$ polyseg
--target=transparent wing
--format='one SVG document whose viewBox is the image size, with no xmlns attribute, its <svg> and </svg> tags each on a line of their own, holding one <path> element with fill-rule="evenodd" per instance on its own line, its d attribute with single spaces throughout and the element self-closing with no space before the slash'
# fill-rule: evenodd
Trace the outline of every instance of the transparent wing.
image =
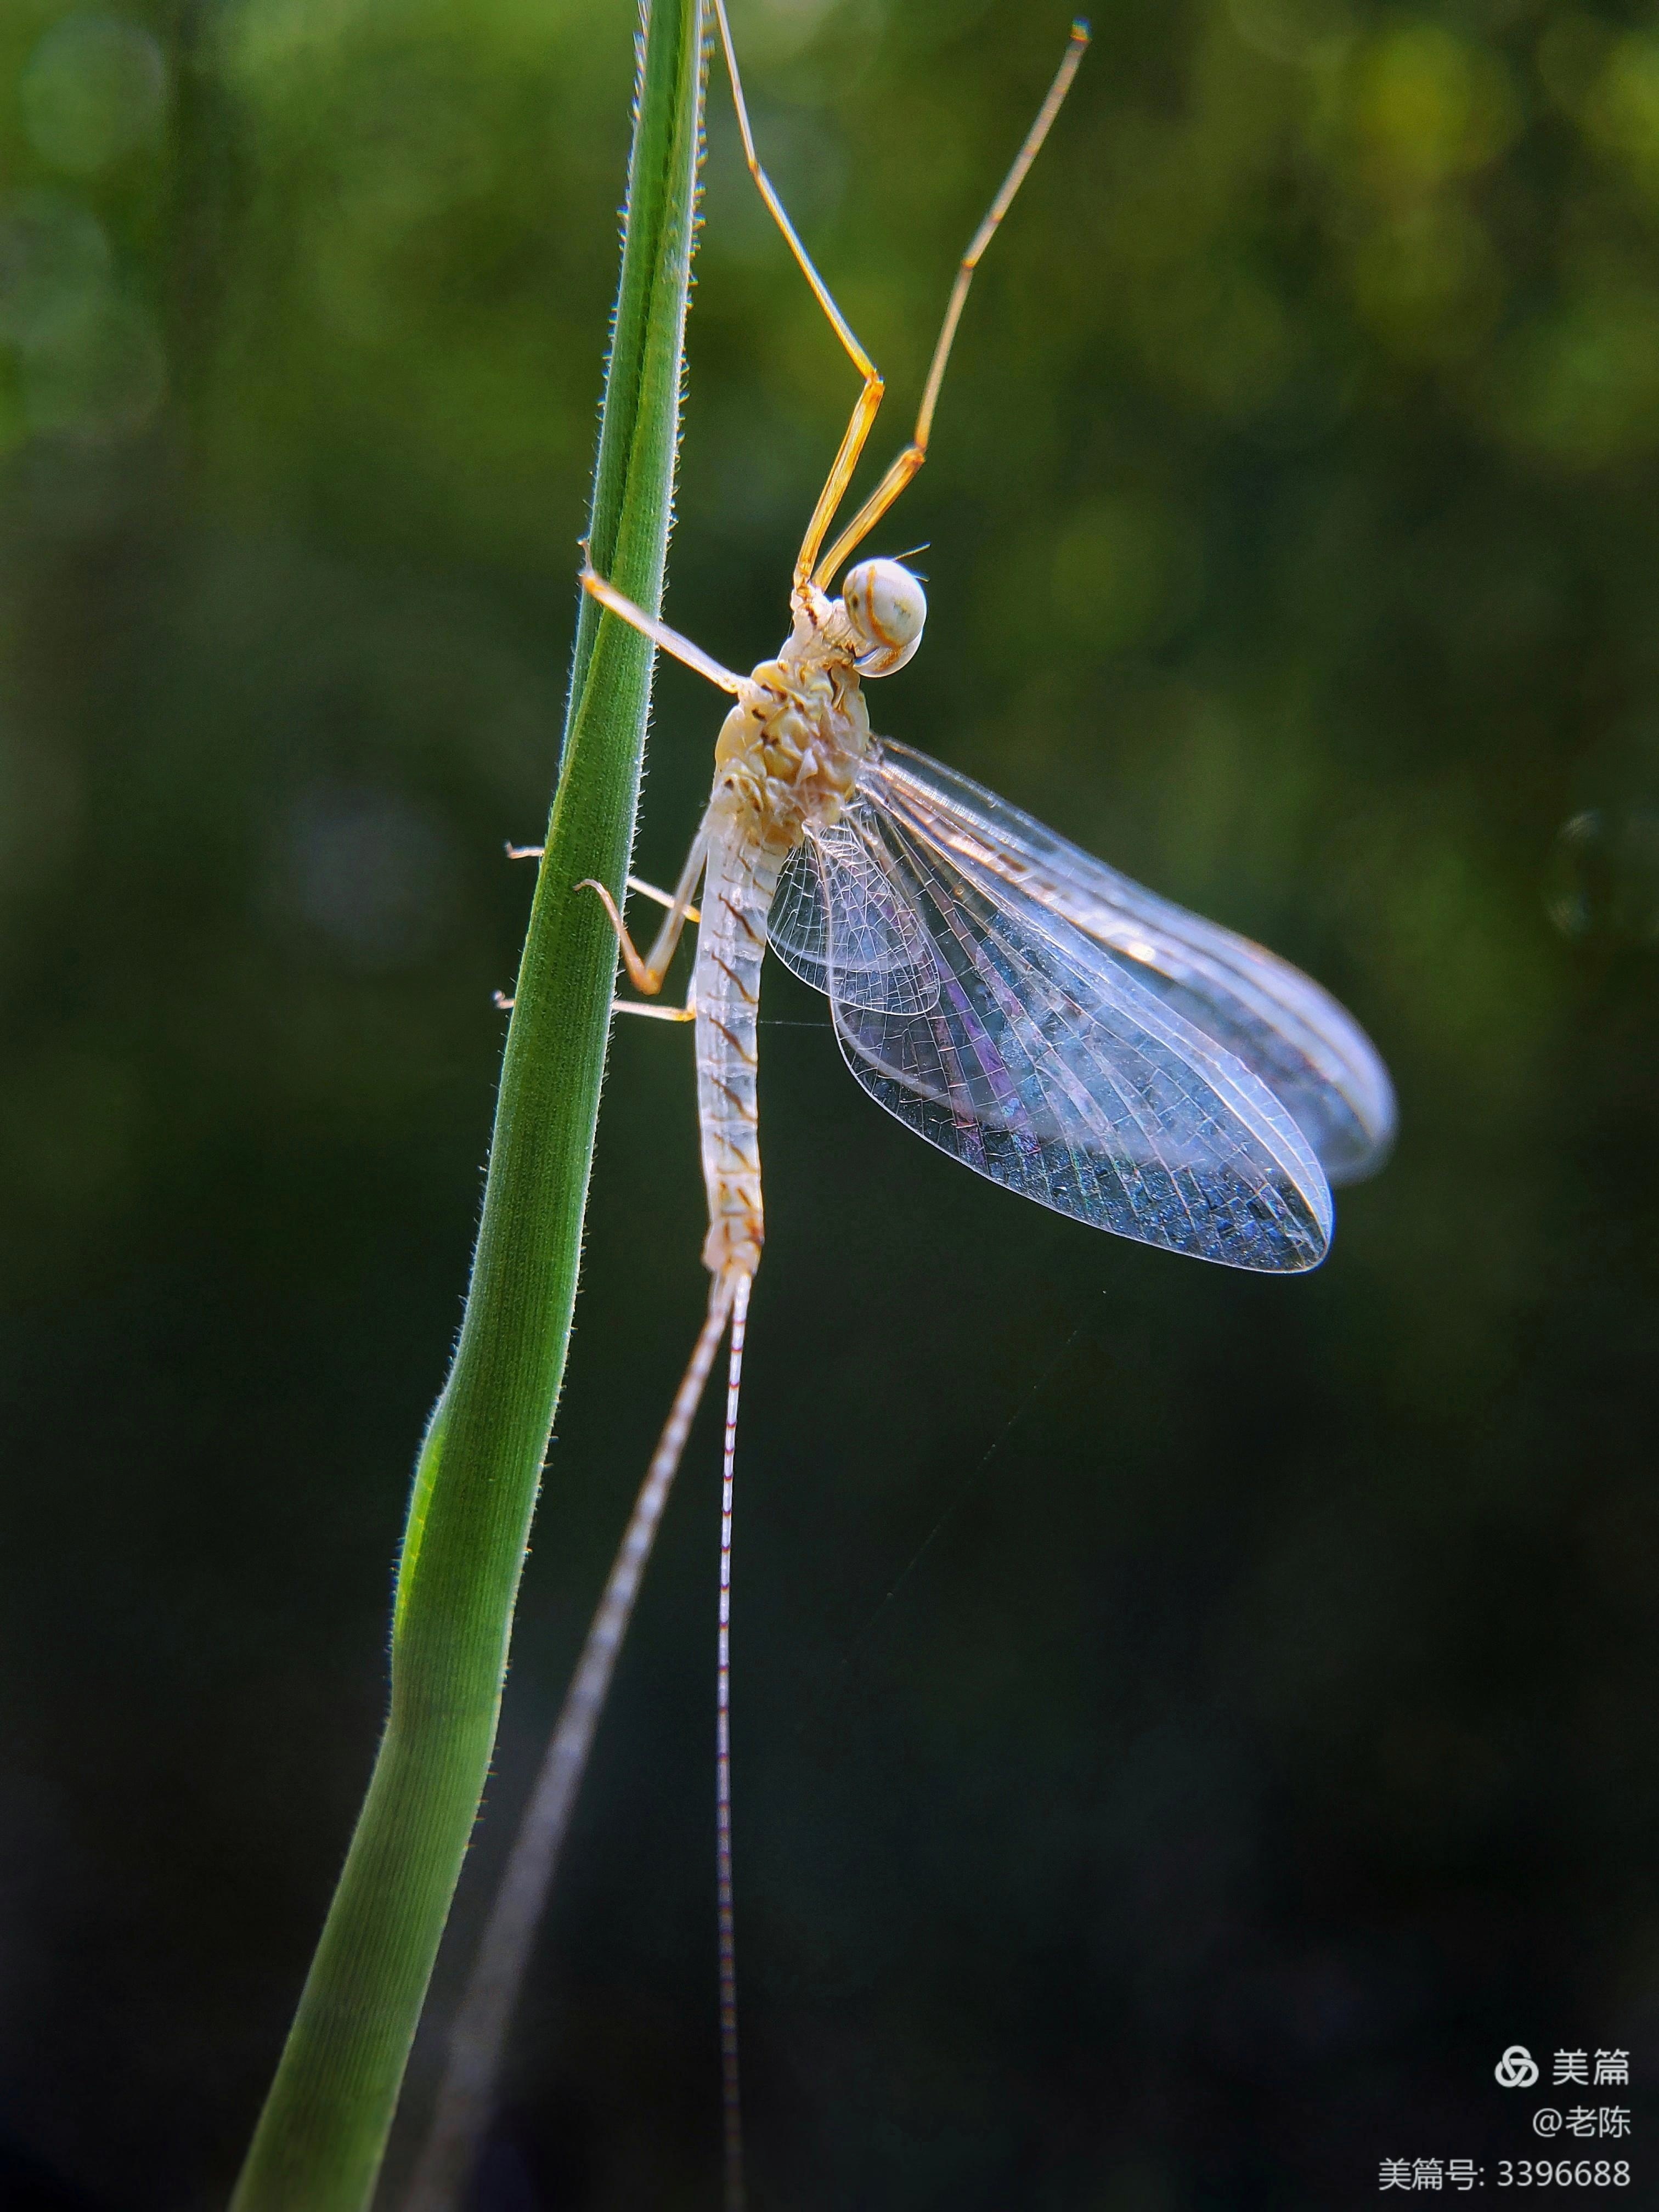
<svg viewBox="0 0 1659 2212">
<path fill-rule="evenodd" d="M 823 994 L 828 990 L 829 925 L 821 873 L 814 850 L 809 842 L 796 848 L 790 854 L 781 874 L 767 920 L 769 941 L 785 965 L 811 987 Z"/>
<path fill-rule="evenodd" d="M 1356 1181 L 1379 1166 L 1393 1139 L 1396 1111 L 1389 1078 L 1375 1048 L 1346 1012 L 1311 979 L 1263 948 L 1149 892 L 969 779 L 899 744 L 886 741 L 864 769 L 861 783 L 874 804 L 957 862 L 972 881 L 1035 904 L 1102 947 L 1115 966 L 1255 1073 L 1292 1115 L 1317 1154 L 1330 1183 Z"/>
<path fill-rule="evenodd" d="M 880 787 L 854 804 L 836 831 L 812 842 L 825 928 L 821 965 L 843 1053 L 857 1080 L 885 1108 L 936 1146 L 1002 1185 L 1079 1219 L 1152 1244 L 1242 1267 L 1286 1273 L 1316 1265 L 1328 1245 L 1333 1210 L 1323 1172 L 1296 1121 L 1253 1072 L 1138 981 L 1086 936 L 982 869 L 971 873 L 940 843 L 878 803 Z M 842 915 L 860 912 L 872 877 L 881 884 L 880 912 L 903 915 L 902 940 L 925 946 L 936 987 L 931 1004 L 913 1012 L 859 1003 L 869 969 L 843 969 Z M 849 959 L 865 957 L 855 930 L 846 939 Z"/>
<path fill-rule="evenodd" d="M 792 854 L 779 879 L 768 921 L 769 941 L 792 971 L 817 990 L 829 993 L 832 945 L 836 995 L 848 1005 L 897 1015 L 925 1012 L 938 1001 L 940 980 L 924 933 L 908 902 L 899 896 L 857 836 L 840 823 L 811 837 Z"/>
</svg>

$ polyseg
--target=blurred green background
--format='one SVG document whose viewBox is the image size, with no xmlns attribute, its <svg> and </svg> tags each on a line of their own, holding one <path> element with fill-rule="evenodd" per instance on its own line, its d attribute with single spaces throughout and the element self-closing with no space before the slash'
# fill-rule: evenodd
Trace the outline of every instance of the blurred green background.
<svg viewBox="0 0 1659 2212">
<path fill-rule="evenodd" d="M 974 1181 L 886 1120 L 850 1083 L 819 1004 L 774 969 L 763 1077 L 770 1224 L 744 1409 L 735 1602 L 739 1952 L 757 2207 L 1309 2212 L 1372 2201 L 1382 2157 L 1524 2157 L 1533 2145 L 1492 2067 L 1504 2045 L 1630 2047 L 1642 2069 L 1659 2038 L 1652 1479 L 1659 1073 L 1659 33 L 1637 9 L 1554 0 L 1120 0 L 963 323 L 932 461 L 878 550 L 927 542 L 933 609 L 922 653 L 874 696 L 878 726 L 979 775 L 1164 892 L 1252 933 L 1308 966 L 1358 1011 L 1393 1068 L 1403 1112 L 1397 1157 L 1376 1182 L 1343 1195 L 1329 1262 L 1305 1281 L 1260 1282 L 1091 1236 Z M 501 855 L 538 834 L 554 773 L 575 569 L 613 280 L 635 17 L 627 0 L 9 0 L 0 19 L 0 2203 L 209 2208 L 222 2200 L 286 2027 L 357 1803 L 381 1713 L 390 1564 L 468 1263 L 507 985 L 531 889 Z M 492 2209 L 713 2207 L 719 2188 L 712 1899 L 716 1433 L 702 1424 L 648 1583 L 515 2047 L 510 2104 L 477 2203 Z M 765 158 L 890 383 L 881 460 L 906 431 L 953 264 L 1060 53 L 1066 17 L 1030 0 L 743 0 L 734 9 Z M 619 1024 L 601 1128 L 584 1292 L 509 1684 L 496 1782 L 439 1975 L 434 2019 L 451 2004 L 492 1869 L 699 1314 L 701 1197 L 686 1037 Z M 788 563 L 854 386 L 743 174 L 723 82 L 713 85 L 670 617 L 725 660 L 747 667 L 782 633 Z M 671 877 L 696 812 L 720 702 L 678 669 L 660 675 L 639 866 Z M 423 2037 L 410 2109 L 430 2094 L 437 2046 Z"/>
</svg>

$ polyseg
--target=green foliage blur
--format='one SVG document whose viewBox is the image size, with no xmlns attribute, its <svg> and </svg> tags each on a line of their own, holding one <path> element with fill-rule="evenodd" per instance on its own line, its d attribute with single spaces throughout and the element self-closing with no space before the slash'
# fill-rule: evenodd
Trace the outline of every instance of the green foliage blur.
<svg viewBox="0 0 1659 2212">
<path fill-rule="evenodd" d="M 1380 2157 L 1528 2155 L 1491 2067 L 1506 2043 L 1648 2046 L 1656 2031 L 1652 1489 L 1659 980 L 1659 40 L 1650 15 L 1564 0 L 1121 0 L 965 317 L 933 453 L 877 550 L 927 545 L 930 635 L 914 666 L 872 694 L 890 732 L 971 771 L 1158 889 L 1273 943 L 1359 1014 L 1395 1072 L 1403 1133 L 1384 1174 L 1341 1195 L 1334 1255 L 1306 1282 L 1264 1284 L 1090 1236 L 975 1182 L 885 1121 L 845 1077 L 819 1006 L 781 970 L 763 1033 L 769 1232 L 744 1407 L 736 1593 L 738 1883 L 757 2201 L 828 2208 L 1324 2212 L 1370 2197 Z M 635 19 L 627 0 L 11 0 L 0 15 L 0 2203 L 203 2208 L 222 2200 L 276 2054 L 368 1771 L 382 1698 L 386 1604 L 411 1455 L 454 1328 L 528 881 L 501 855 L 539 836 L 571 635 L 577 547 L 613 287 Z M 718 2192 L 710 1812 L 716 1469 L 699 1429 L 605 1727 L 479 2206 L 712 2206 Z M 1059 60 L 1064 12 L 1029 0 L 739 0 L 737 31 L 765 159 L 854 325 L 887 372 L 875 468 L 905 434 L 957 256 Z M 611 1054 L 586 1279 L 523 1610 L 497 1782 L 441 1969 L 437 2026 L 700 1308 L 700 1188 L 684 1035 L 622 1024 Z M 716 67 L 668 617 L 746 667 L 776 646 L 790 561 L 855 384 L 742 170 Z M 678 866 L 720 707 L 694 678 L 664 671 L 638 866 Z"/>
</svg>

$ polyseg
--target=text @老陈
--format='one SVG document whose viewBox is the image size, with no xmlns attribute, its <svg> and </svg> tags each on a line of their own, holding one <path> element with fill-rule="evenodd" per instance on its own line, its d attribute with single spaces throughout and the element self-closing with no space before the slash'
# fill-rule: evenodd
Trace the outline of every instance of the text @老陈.
<svg viewBox="0 0 1659 2212">
<path fill-rule="evenodd" d="M 1576 2106 L 1565 2111 L 1548 2106 L 1539 2107 L 1532 2116 L 1533 2132 L 1547 2139 L 1565 2133 L 1576 2137 L 1629 2136 L 1631 2130 L 1631 2110 L 1625 2106 Z"/>
</svg>

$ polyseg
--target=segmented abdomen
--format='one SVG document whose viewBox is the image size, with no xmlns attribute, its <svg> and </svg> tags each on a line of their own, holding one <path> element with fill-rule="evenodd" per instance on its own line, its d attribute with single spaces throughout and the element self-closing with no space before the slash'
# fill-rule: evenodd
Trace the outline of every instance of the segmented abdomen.
<svg viewBox="0 0 1659 2212">
<path fill-rule="evenodd" d="M 752 1273 L 759 1258 L 763 1227 L 757 1096 L 757 1012 L 767 918 L 787 848 L 773 848 L 733 824 L 711 845 L 705 873 L 696 963 L 696 1064 L 702 1149 L 710 1221 L 703 1260 L 714 1273 L 734 1264 Z"/>
</svg>

